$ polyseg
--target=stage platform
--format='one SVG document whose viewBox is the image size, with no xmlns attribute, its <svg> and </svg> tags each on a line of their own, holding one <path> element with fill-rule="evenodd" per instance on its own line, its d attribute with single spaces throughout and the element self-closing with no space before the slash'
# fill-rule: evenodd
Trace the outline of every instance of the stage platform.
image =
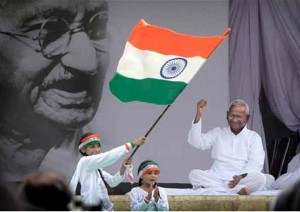
<svg viewBox="0 0 300 212">
<path fill-rule="evenodd" d="M 273 195 L 271 196 L 261 195 L 263 196 L 255 195 L 246 195 L 248 196 L 236 195 L 223 196 L 217 195 L 190 195 L 171 195 L 167 197 L 169 202 L 170 211 L 269 211 L 273 200 L 277 197 Z M 128 195 L 111 195 L 110 197 L 115 206 L 114 211 L 130 211 L 130 199 Z"/>
</svg>

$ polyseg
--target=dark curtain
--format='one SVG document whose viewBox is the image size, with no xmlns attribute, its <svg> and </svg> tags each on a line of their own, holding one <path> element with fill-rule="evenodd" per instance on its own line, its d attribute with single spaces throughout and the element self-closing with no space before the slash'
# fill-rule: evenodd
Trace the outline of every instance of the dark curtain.
<svg viewBox="0 0 300 212">
<path fill-rule="evenodd" d="M 264 132 L 261 115 L 259 107 L 259 95 L 262 86 L 263 88 L 271 110 L 276 117 L 290 130 L 300 132 L 300 11 L 300 1 L 296 0 L 230 0 L 230 5 L 229 24 L 232 29 L 229 38 L 229 72 L 230 100 L 241 98 L 245 99 L 249 104 L 251 111 L 251 118 L 248 125 L 249 128 L 254 130 L 262 136 L 265 145 Z M 266 162 L 266 170 L 269 170 Z"/>
</svg>

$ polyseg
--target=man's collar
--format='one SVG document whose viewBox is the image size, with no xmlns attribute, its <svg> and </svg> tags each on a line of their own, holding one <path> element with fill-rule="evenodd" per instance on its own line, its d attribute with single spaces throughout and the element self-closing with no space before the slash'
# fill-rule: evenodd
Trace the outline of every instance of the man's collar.
<svg viewBox="0 0 300 212">
<path fill-rule="evenodd" d="M 237 136 L 237 135 L 244 134 L 244 133 L 247 129 L 247 125 L 245 125 L 242 129 L 241 131 L 236 134 L 233 132 L 230 126 L 229 127 L 231 133 Z"/>
</svg>

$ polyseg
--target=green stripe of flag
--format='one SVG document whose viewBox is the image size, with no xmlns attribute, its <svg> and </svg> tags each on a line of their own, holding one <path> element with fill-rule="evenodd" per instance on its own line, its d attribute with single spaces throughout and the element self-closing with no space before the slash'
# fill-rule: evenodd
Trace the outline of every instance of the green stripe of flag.
<svg viewBox="0 0 300 212">
<path fill-rule="evenodd" d="M 142 79 L 136 79 L 125 77 L 117 72 L 110 82 L 110 89 L 113 94 L 118 97 L 121 101 L 125 102 L 129 102 L 137 100 L 140 101 L 162 105 L 171 104 L 182 91 L 186 86 L 187 84 L 183 82 L 179 82 L 162 80 L 150 78 Z"/>
</svg>

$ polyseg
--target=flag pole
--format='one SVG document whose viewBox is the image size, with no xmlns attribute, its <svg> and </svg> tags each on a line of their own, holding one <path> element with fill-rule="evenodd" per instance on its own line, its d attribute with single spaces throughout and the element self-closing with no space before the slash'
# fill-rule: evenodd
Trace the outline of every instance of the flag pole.
<svg viewBox="0 0 300 212">
<path fill-rule="evenodd" d="M 168 105 L 156 120 L 145 135 L 144 137 L 147 138 L 147 137 L 158 122 L 169 108 L 171 105 Z M 129 158 L 132 158 L 135 153 L 139 148 L 141 146 L 137 146 L 132 153 Z"/>
</svg>

